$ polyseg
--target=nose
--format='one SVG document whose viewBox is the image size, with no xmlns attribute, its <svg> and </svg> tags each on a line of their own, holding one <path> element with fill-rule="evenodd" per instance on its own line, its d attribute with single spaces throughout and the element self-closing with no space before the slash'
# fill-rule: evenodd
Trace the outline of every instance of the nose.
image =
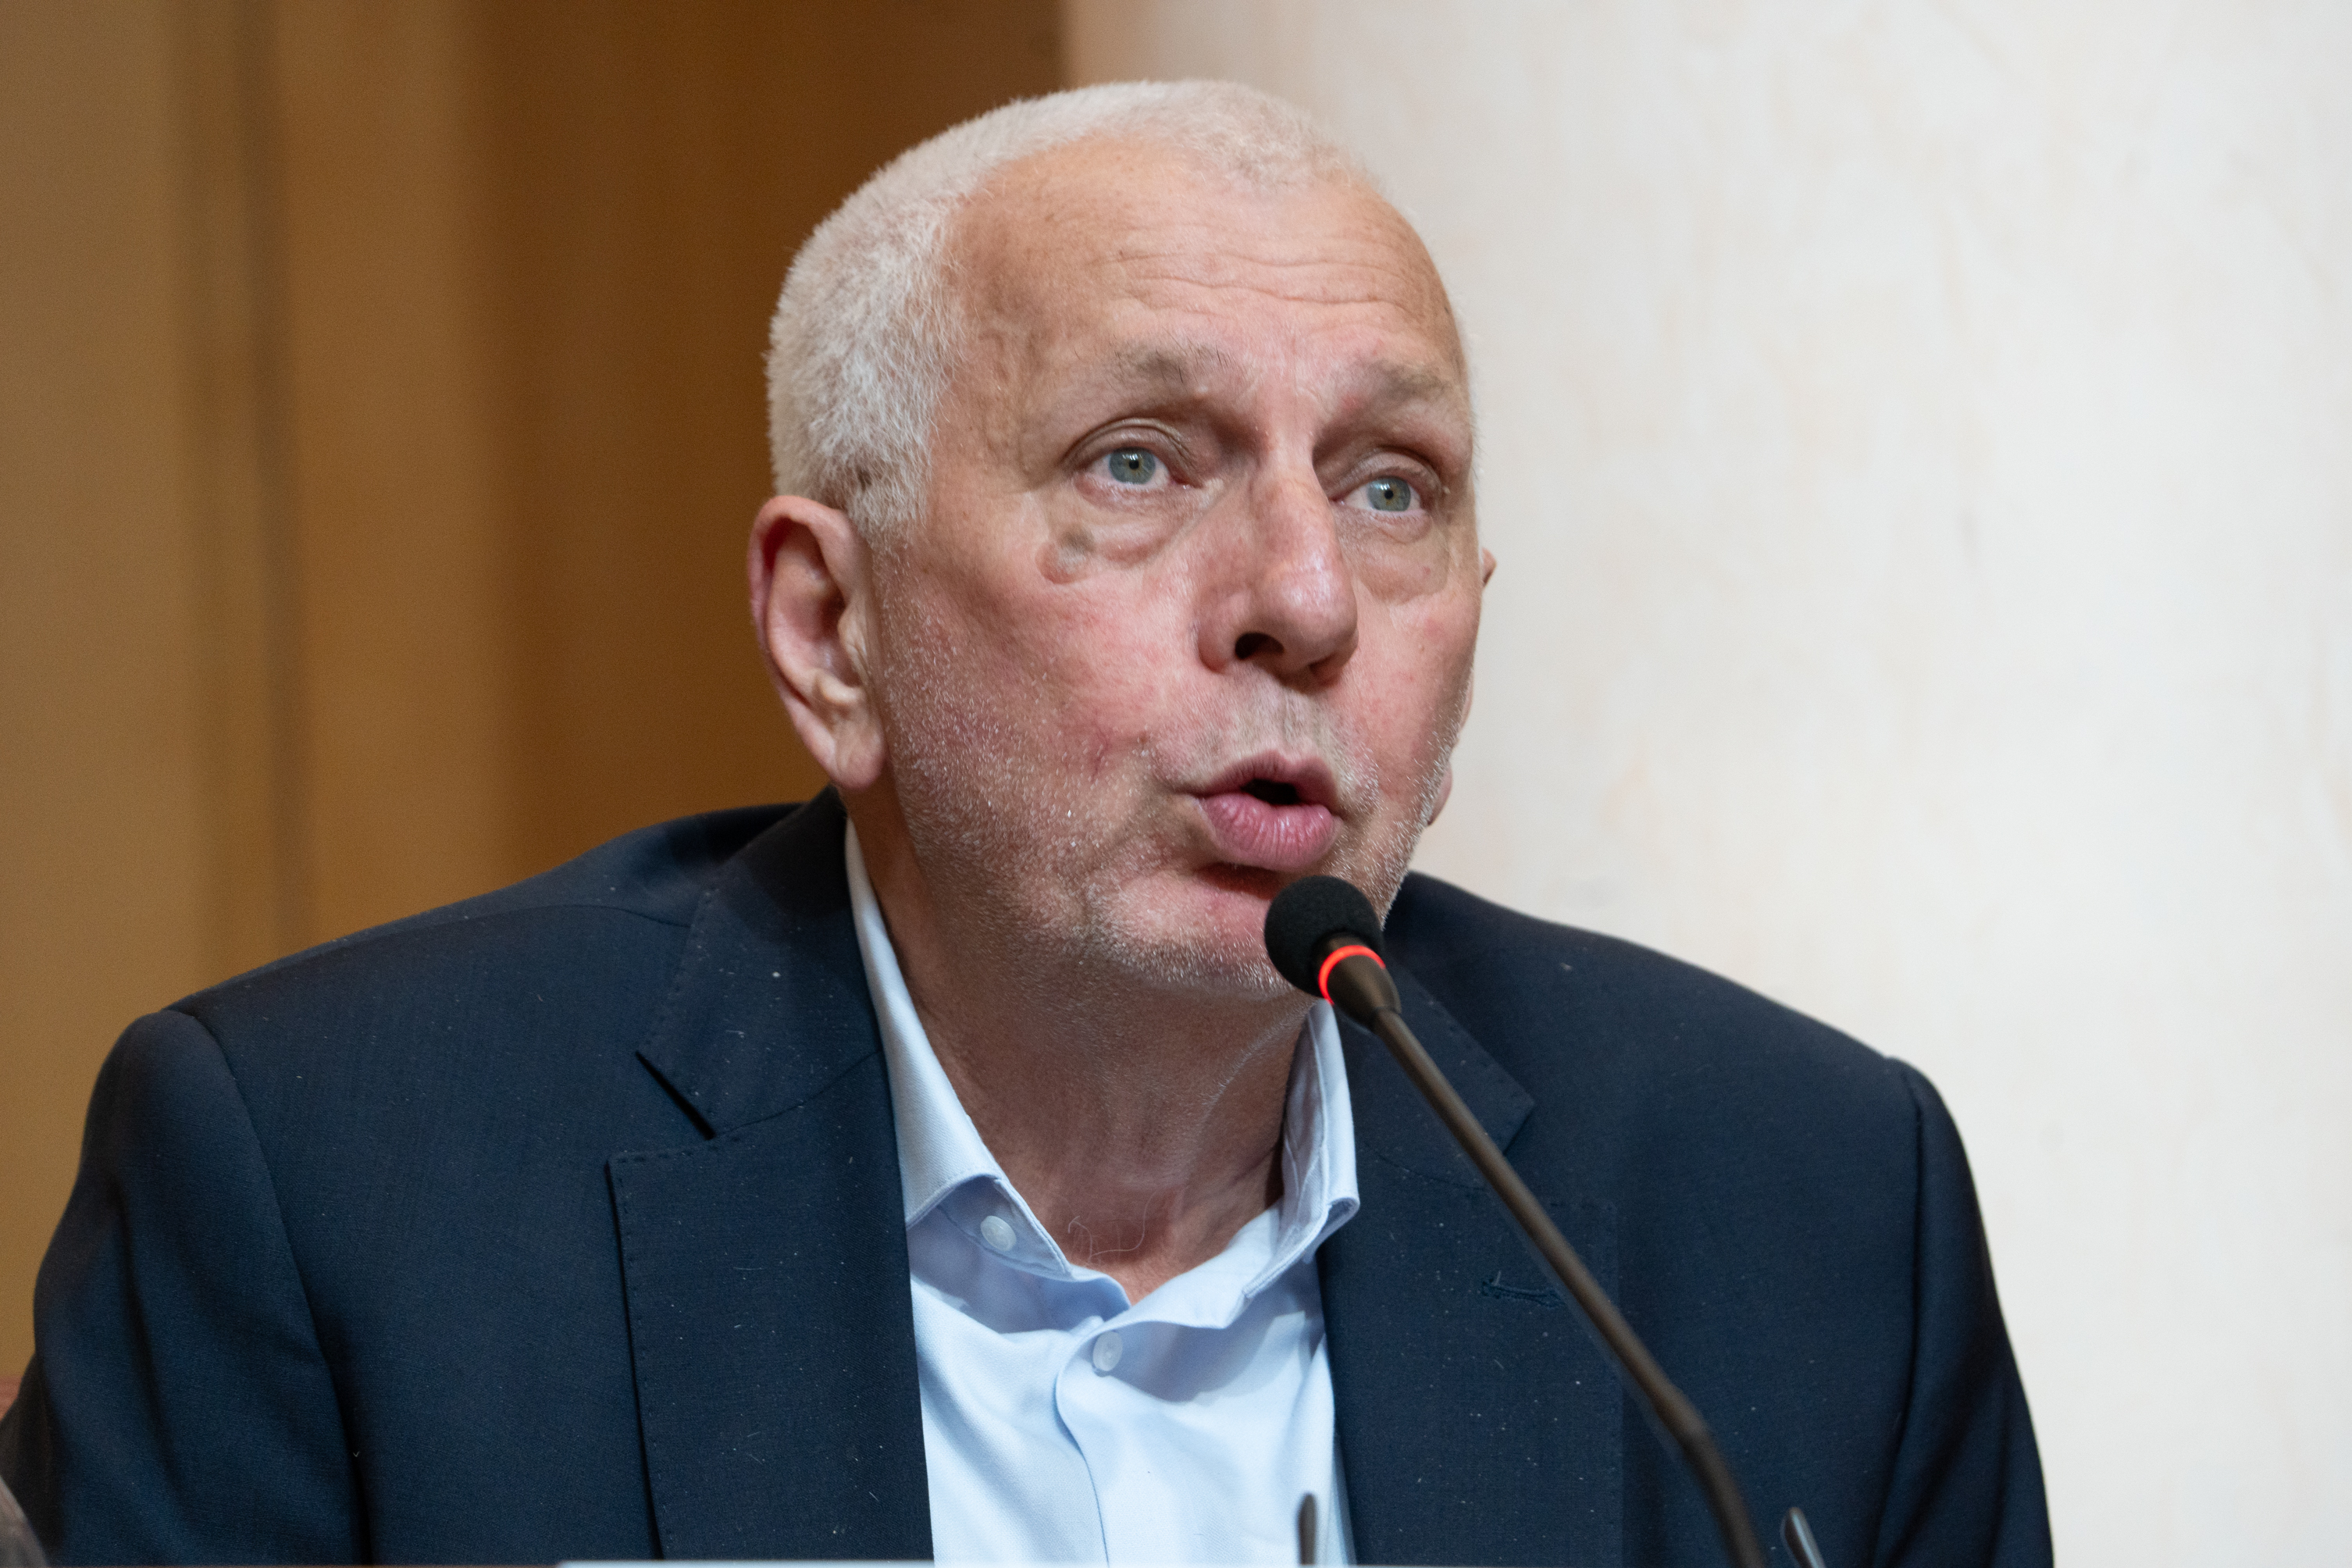
<svg viewBox="0 0 2352 1568">
<path fill-rule="evenodd" d="M 1207 573 L 1209 591 L 1201 625 L 1201 657 L 1213 670 L 1253 664 L 1289 686 L 1321 687 L 1336 679 L 1357 647 L 1358 625 L 1356 584 L 1343 550 L 1335 510 L 1311 469 L 1304 473 L 1263 476 L 1239 497 L 1246 502 L 1214 534 Z"/>
</svg>

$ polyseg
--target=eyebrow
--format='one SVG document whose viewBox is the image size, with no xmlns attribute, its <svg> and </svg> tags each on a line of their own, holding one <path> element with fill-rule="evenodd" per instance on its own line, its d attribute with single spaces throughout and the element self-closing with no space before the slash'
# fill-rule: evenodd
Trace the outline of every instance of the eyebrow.
<svg viewBox="0 0 2352 1568">
<path fill-rule="evenodd" d="M 1222 348 L 1205 344 L 1176 346 L 1138 343 L 1122 346 L 1103 368 L 1105 377 L 1171 393 L 1188 393 L 1196 376 L 1204 371 L 1226 373 L 1236 369 L 1235 358 Z"/>
<path fill-rule="evenodd" d="M 1468 402 L 1466 385 L 1463 381 L 1420 364 L 1391 360 L 1379 360 L 1368 367 L 1380 401 L 1393 403 L 1429 402 Z"/>
</svg>

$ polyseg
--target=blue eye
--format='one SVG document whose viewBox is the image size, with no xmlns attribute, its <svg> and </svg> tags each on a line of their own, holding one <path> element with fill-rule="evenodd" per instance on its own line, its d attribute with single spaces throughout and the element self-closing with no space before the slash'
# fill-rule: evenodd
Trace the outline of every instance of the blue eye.
<svg viewBox="0 0 2352 1568">
<path fill-rule="evenodd" d="M 1142 486 L 1150 484 L 1160 471 L 1160 464 L 1151 453 L 1139 448 L 1118 448 L 1107 455 L 1105 463 L 1108 477 L 1115 482 L 1125 485 Z"/>
<path fill-rule="evenodd" d="M 1402 479 L 1384 477 L 1371 481 L 1363 487 L 1361 493 L 1370 510 L 1385 512 L 1400 513 L 1411 510 L 1418 499 L 1412 486 Z"/>
</svg>

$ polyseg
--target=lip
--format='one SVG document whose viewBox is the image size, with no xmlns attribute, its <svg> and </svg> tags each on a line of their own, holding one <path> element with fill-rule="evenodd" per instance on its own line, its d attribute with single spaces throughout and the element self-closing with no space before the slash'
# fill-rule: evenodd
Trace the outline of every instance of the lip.
<svg viewBox="0 0 2352 1568">
<path fill-rule="evenodd" d="M 1339 831 L 1336 781 L 1319 759 L 1262 754 L 1225 768 L 1205 785 L 1189 791 L 1198 801 L 1220 861 L 1286 873 L 1308 869 L 1328 853 Z M 1276 804 L 1247 792 L 1256 782 L 1286 786 L 1297 795 L 1295 802 Z"/>
</svg>

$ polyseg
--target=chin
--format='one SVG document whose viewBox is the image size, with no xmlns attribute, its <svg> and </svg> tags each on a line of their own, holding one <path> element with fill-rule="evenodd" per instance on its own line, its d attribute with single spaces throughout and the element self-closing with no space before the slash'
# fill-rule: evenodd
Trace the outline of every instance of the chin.
<svg viewBox="0 0 2352 1568">
<path fill-rule="evenodd" d="M 1197 882 L 1189 887 L 1138 891 L 1114 907 L 1097 910 L 1087 943 L 1099 960 L 1153 988 L 1234 1002 L 1267 1003 L 1294 994 L 1266 956 L 1263 933 L 1264 912 L 1273 887 L 1259 895 Z"/>
</svg>

